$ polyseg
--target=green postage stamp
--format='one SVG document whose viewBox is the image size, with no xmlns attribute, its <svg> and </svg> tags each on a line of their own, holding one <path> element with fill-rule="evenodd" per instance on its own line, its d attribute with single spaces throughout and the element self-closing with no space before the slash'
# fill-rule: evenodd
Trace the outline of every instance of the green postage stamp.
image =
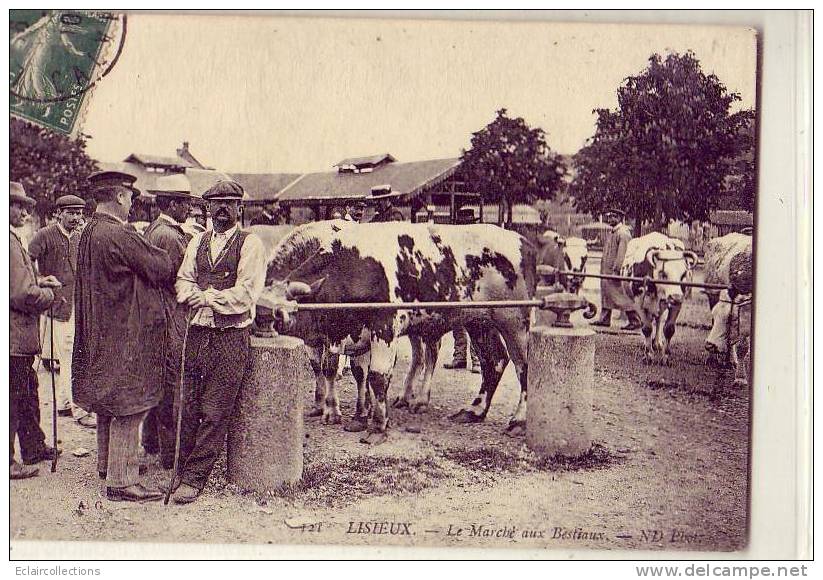
<svg viewBox="0 0 823 580">
<path fill-rule="evenodd" d="M 115 65 L 123 48 L 126 32 L 126 16 L 104 11 L 36 10 L 10 10 L 10 108 L 11 114 L 66 135 L 76 135 L 81 129 L 83 116 L 95 86 Z"/>
</svg>

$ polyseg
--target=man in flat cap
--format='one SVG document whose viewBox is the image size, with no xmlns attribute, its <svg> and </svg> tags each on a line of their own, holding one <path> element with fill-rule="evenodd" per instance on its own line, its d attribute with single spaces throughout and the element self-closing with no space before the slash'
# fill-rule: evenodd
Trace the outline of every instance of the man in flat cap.
<svg viewBox="0 0 823 580">
<path fill-rule="evenodd" d="M 392 192 L 390 185 L 376 186 L 371 188 L 371 199 L 376 202 L 376 208 L 375 213 L 369 221 L 369 223 L 374 223 L 394 221 L 404 221 L 405 219 L 402 212 L 393 206 L 393 201 L 402 194 Z"/>
<path fill-rule="evenodd" d="M 604 220 L 613 228 L 605 235 L 601 265 L 601 274 L 619 275 L 628 244 L 632 237 L 630 228 L 624 223 L 625 213 L 618 209 L 610 209 L 605 212 Z M 602 304 L 601 317 L 591 325 L 610 328 L 612 309 L 624 310 L 628 318 L 628 322 L 621 330 L 632 331 L 641 328 L 642 324 L 636 305 L 624 291 L 621 281 L 600 279 Z"/>
<path fill-rule="evenodd" d="M 53 358 L 58 359 L 61 365 L 57 385 L 57 411 L 59 416 L 71 417 L 73 413 L 71 390 L 72 375 L 71 370 L 74 335 L 74 298 L 75 276 L 80 235 L 80 226 L 86 201 L 75 195 L 63 195 L 56 200 L 56 221 L 42 228 L 33 236 L 28 249 L 31 259 L 35 262 L 40 275 L 52 275 L 61 282 L 62 287 L 55 290 L 55 302 L 43 318 L 44 326 L 43 336 L 48 336 L 53 331 L 55 352 Z M 93 426 L 93 417 L 84 417 L 83 426 Z"/>
<path fill-rule="evenodd" d="M 10 182 L 10 205 L 9 212 L 11 229 L 10 234 L 10 355 L 9 400 L 10 422 L 10 479 L 21 479 L 36 476 L 39 469 L 29 466 L 46 459 L 53 459 L 59 451 L 45 444 L 45 435 L 40 426 L 40 415 L 37 376 L 33 368 L 34 357 L 40 353 L 39 315 L 51 306 L 55 298 L 54 290 L 61 285 L 53 276 L 38 281 L 30 258 L 21 240 L 13 228 L 23 227 L 35 205 L 35 199 L 28 197 L 21 183 Z M 24 466 L 16 462 L 14 446 L 16 436 L 19 440 L 20 450 Z"/>
<path fill-rule="evenodd" d="M 255 236 L 240 229 L 237 222 L 244 193 L 240 185 L 231 181 L 220 181 L 203 194 L 212 218 L 213 228 L 195 236 L 188 245 L 176 284 L 177 300 L 193 310 L 185 353 L 179 469 L 175 482 L 174 502 L 181 504 L 190 503 L 198 497 L 223 449 L 230 419 L 249 360 L 250 327 L 254 317 L 254 307 L 264 287 L 266 266 L 263 243 Z"/>
<path fill-rule="evenodd" d="M 160 287 L 163 307 L 165 311 L 166 323 L 164 340 L 156 345 L 165 361 L 163 371 L 163 398 L 158 406 L 151 410 L 144 421 L 141 433 L 143 447 L 147 454 L 153 455 L 160 454 L 161 465 L 165 470 L 173 467 L 175 439 L 174 399 L 178 384 L 182 352 L 182 342 L 188 308 L 184 305 L 177 303 L 173 279 Z M 144 231 L 143 236 L 151 244 L 167 251 L 171 259 L 175 272 L 179 269 L 188 243 L 191 238 L 181 227 L 190 212 L 192 198 L 188 179 L 181 173 L 159 178 L 156 183 L 155 204 L 160 214 Z"/>
<path fill-rule="evenodd" d="M 97 202 L 96 211 L 82 232 L 78 251 L 75 299 L 76 330 L 73 358 L 73 394 L 75 404 L 88 411 L 97 412 L 98 475 L 106 481 L 106 495 L 109 500 L 141 502 L 161 499 L 162 493 L 139 483 L 139 427 L 149 410 L 159 403 L 163 396 L 162 378 L 163 360 L 157 347 L 165 335 L 165 315 L 160 288 L 171 283 L 175 276 L 174 266 L 167 252 L 150 244 L 132 228 L 125 226 L 134 198 L 139 192 L 133 185 L 135 177 L 124 173 L 110 171 L 96 173 L 89 177 L 91 194 Z"/>
</svg>

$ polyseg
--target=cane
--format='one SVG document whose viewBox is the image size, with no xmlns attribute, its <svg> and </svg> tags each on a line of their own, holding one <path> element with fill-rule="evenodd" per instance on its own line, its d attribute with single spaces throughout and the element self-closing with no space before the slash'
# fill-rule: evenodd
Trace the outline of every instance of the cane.
<svg viewBox="0 0 823 580">
<path fill-rule="evenodd" d="M 182 399 L 182 392 L 185 374 L 185 364 L 188 335 L 194 310 L 190 309 L 187 315 L 182 344 L 181 362 L 176 401 L 177 406 L 176 423 L 175 450 L 172 475 L 164 499 L 164 505 L 168 505 L 169 501 L 178 472 L 181 437 L 182 413 L 183 402 Z"/>
<path fill-rule="evenodd" d="M 53 364 L 49 365 L 51 380 L 52 402 L 52 420 L 53 442 L 53 456 L 51 464 L 51 472 L 55 473 L 58 459 L 58 445 L 57 422 L 57 402 L 55 381 L 54 358 L 54 339 L 53 324 L 54 320 L 52 307 L 49 307 L 49 322 L 50 350 Z"/>
</svg>

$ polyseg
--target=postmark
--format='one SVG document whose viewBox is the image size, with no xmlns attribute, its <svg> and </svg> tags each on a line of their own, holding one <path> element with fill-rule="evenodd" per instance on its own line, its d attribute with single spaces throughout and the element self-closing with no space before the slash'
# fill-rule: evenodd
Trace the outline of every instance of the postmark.
<svg viewBox="0 0 823 580">
<path fill-rule="evenodd" d="M 36 10 L 11 10 L 10 15 L 10 108 L 11 114 L 65 135 L 75 136 L 81 130 L 84 113 L 89 104 L 94 88 L 114 67 L 123 49 L 126 35 L 126 15 L 104 11 Z"/>
</svg>

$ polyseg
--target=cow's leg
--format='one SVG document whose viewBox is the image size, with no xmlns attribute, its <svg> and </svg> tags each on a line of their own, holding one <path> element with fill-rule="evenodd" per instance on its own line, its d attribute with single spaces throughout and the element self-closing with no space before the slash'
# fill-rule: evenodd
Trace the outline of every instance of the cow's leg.
<svg viewBox="0 0 823 580">
<path fill-rule="evenodd" d="M 314 404 L 311 410 L 307 412 L 306 416 L 311 417 L 319 417 L 323 415 L 323 403 L 326 393 L 326 382 L 322 370 L 322 366 L 324 347 L 321 345 L 307 345 L 305 347 L 313 373 L 315 377 L 315 385 Z"/>
<path fill-rule="evenodd" d="M 750 376 L 751 354 L 751 350 L 749 342 L 749 337 L 745 336 L 732 346 L 731 350 L 733 354 L 734 366 L 734 386 L 738 388 L 744 388 L 749 384 Z"/>
<path fill-rule="evenodd" d="M 521 388 L 520 398 L 515 412 L 510 420 L 506 430 L 511 435 L 525 435 L 527 411 L 527 391 L 528 369 L 527 365 L 529 334 L 528 326 L 520 325 L 502 333 L 510 356 L 515 368 Z"/>
<path fill-rule="evenodd" d="M 323 402 L 323 407 L 322 422 L 325 424 L 339 424 L 342 420 L 342 415 L 340 411 L 339 399 L 336 388 L 336 378 L 340 355 L 327 349 L 324 353 L 322 365 L 322 372 L 325 385 L 325 396 Z"/>
<path fill-rule="evenodd" d="M 425 362 L 423 352 L 423 341 L 419 336 L 413 335 L 407 335 L 411 345 L 411 359 L 409 368 L 404 381 L 404 391 L 402 397 L 396 397 L 391 406 L 397 408 L 409 408 L 415 403 L 416 385 L 421 381 Z"/>
<path fill-rule="evenodd" d="M 466 327 L 472 341 L 475 345 L 481 368 L 481 384 L 479 392 L 470 404 L 451 416 L 452 419 L 459 423 L 474 423 L 483 421 L 487 414 L 493 396 L 509 360 L 505 345 L 499 332 L 488 326 L 479 326 L 468 324 Z"/>
<path fill-rule="evenodd" d="M 678 302 L 668 307 L 664 325 L 662 329 L 661 363 L 667 366 L 671 366 L 671 359 L 670 344 L 676 330 L 676 322 L 683 304 Z M 665 313 L 661 315 L 661 319 L 664 318 Z"/>
<path fill-rule="evenodd" d="M 424 360 L 422 381 L 419 388 L 415 394 L 415 400 L 410 410 L 414 413 L 423 413 L 427 411 L 431 396 L 431 384 L 434 371 L 436 367 L 438 357 L 441 344 L 441 340 L 439 339 L 426 339 L 423 344 L 423 354 Z"/>
<path fill-rule="evenodd" d="M 368 374 L 368 383 L 373 395 L 372 404 L 373 408 L 368 429 L 369 434 L 361 439 L 361 442 L 369 444 L 378 444 L 383 442 L 387 439 L 388 415 L 387 397 L 393 369 L 396 362 L 396 345 L 394 341 L 388 342 L 375 337 L 371 342 L 371 362 Z"/>
<path fill-rule="evenodd" d="M 365 353 L 350 358 L 350 366 L 352 374 L 357 386 L 357 396 L 355 414 L 352 420 L 343 428 L 347 431 L 356 432 L 366 430 L 371 407 L 371 398 L 369 394 L 367 380 L 371 357 L 370 350 Z"/>
<path fill-rule="evenodd" d="M 643 356 L 645 362 L 649 363 L 654 360 L 654 350 L 653 346 L 655 325 L 655 320 L 648 312 L 644 310 L 642 320 L 642 333 L 644 337 Z"/>
</svg>

